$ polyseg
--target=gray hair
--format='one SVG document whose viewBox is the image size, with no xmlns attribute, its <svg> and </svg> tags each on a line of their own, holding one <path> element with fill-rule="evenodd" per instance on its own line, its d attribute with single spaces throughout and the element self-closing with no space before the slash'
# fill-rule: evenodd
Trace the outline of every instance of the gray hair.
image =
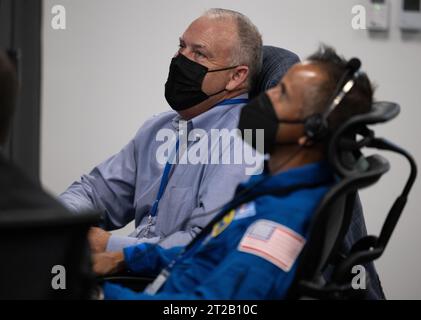
<svg viewBox="0 0 421 320">
<path fill-rule="evenodd" d="M 257 28 L 248 17 L 238 12 L 232 10 L 216 8 L 213 8 L 206 11 L 203 15 L 204 16 L 212 18 L 232 19 L 237 23 L 238 40 L 237 45 L 234 45 L 232 55 L 232 59 L 231 63 L 234 65 L 245 65 L 249 67 L 248 87 L 250 90 L 262 68 L 262 37 Z"/>
</svg>

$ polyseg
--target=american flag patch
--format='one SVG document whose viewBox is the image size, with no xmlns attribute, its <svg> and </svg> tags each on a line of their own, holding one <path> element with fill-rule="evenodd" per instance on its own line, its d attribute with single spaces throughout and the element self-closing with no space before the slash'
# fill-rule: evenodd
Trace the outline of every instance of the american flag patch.
<svg viewBox="0 0 421 320">
<path fill-rule="evenodd" d="M 242 239 L 238 247 L 239 251 L 256 255 L 274 264 L 284 271 L 288 273 L 300 253 L 306 242 L 304 238 L 296 232 L 285 226 L 269 220 L 258 220 L 249 227 Z"/>
</svg>

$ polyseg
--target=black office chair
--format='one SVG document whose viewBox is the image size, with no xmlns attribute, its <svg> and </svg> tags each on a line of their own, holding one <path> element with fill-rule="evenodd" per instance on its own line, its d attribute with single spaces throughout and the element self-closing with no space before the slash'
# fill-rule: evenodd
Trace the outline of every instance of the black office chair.
<svg viewBox="0 0 421 320">
<path fill-rule="evenodd" d="M 89 299 L 97 282 L 91 268 L 89 248 L 86 235 L 90 226 L 98 222 L 100 214 L 94 213 L 83 213 L 76 215 L 56 206 L 48 208 L 26 208 L 2 211 L 0 215 L 0 251 L 2 255 L 2 261 L 0 265 L 0 299 Z M 54 276 L 65 275 L 59 280 L 54 282 Z M 55 265 L 64 267 L 64 274 L 62 269 L 53 269 Z M 61 287 L 53 286 L 58 283 Z"/>
<path fill-rule="evenodd" d="M 277 85 L 289 68 L 300 61 L 299 57 L 294 53 L 285 49 L 272 46 L 263 46 L 263 54 L 262 69 L 254 83 L 250 93 L 250 99 L 261 93 Z"/>
<path fill-rule="evenodd" d="M 355 116 L 341 126 L 332 137 L 328 149 L 329 160 L 338 175 L 338 182 L 322 200 L 312 220 L 307 243 L 299 259 L 297 271 L 294 282 L 288 294 L 289 299 L 307 298 L 320 299 L 364 299 L 365 290 L 355 290 L 352 285 L 352 278 L 356 275 L 352 273 L 353 266 L 365 265 L 380 257 L 384 251 L 392 233 L 405 206 L 408 195 L 416 178 L 417 168 L 412 156 L 404 150 L 392 144 L 384 139 L 375 137 L 374 132 L 367 126 L 388 121 L 397 116 L 400 109 L 398 105 L 390 102 L 379 102 L 374 104 L 371 112 Z M 409 161 L 411 170 L 406 186 L 391 208 L 379 236 L 366 236 L 357 241 L 348 252 L 343 252 L 341 245 L 348 230 L 353 212 L 353 207 L 358 190 L 375 184 L 390 168 L 388 161 L 380 155 L 363 156 L 361 152 L 362 148 L 375 148 L 395 152 L 403 156 Z M 327 283 L 324 275 L 329 265 L 333 266 L 331 279 Z M 365 281 L 374 280 L 369 278 Z"/>
</svg>

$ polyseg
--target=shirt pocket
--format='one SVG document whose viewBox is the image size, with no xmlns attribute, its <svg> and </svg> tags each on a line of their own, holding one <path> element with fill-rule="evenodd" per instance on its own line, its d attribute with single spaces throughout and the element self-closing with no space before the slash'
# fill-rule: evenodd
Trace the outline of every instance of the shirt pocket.
<svg viewBox="0 0 421 320">
<path fill-rule="evenodd" d="M 178 230 L 184 223 L 186 218 L 190 217 L 195 206 L 195 202 L 192 187 L 180 187 L 172 186 L 165 191 L 166 195 L 166 201 L 161 200 L 157 218 L 157 224 L 161 225 L 164 233 L 168 235 Z"/>
<path fill-rule="evenodd" d="M 157 196 L 159 187 L 159 181 L 154 183 L 148 182 L 142 182 L 142 188 L 137 187 L 135 196 L 134 205 L 135 215 L 136 221 L 136 225 L 138 225 L 144 217 L 148 215 L 155 200 Z"/>
</svg>

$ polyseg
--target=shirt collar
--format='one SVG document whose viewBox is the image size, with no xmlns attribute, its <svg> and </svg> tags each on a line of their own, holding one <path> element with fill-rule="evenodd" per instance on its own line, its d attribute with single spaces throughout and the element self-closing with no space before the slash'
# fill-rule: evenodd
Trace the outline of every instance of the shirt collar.
<svg viewBox="0 0 421 320">
<path fill-rule="evenodd" d="M 243 105 L 245 104 L 238 104 L 219 106 L 217 104 L 211 108 L 207 111 L 187 121 L 187 130 L 189 131 L 193 129 L 203 129 L 208 132 L 214 127 L 215 122 L 224 116 L 232 109 Z M 179 131 L 183 126 L 184 119 L 183 121 L 179 115 L 178 114 L 172 119 L 172 124 L 175 130 Z M 237 99 L 248 98 L 248 93 L 245 93 L 233 98 L 233 99 Z"/>
</svg>

